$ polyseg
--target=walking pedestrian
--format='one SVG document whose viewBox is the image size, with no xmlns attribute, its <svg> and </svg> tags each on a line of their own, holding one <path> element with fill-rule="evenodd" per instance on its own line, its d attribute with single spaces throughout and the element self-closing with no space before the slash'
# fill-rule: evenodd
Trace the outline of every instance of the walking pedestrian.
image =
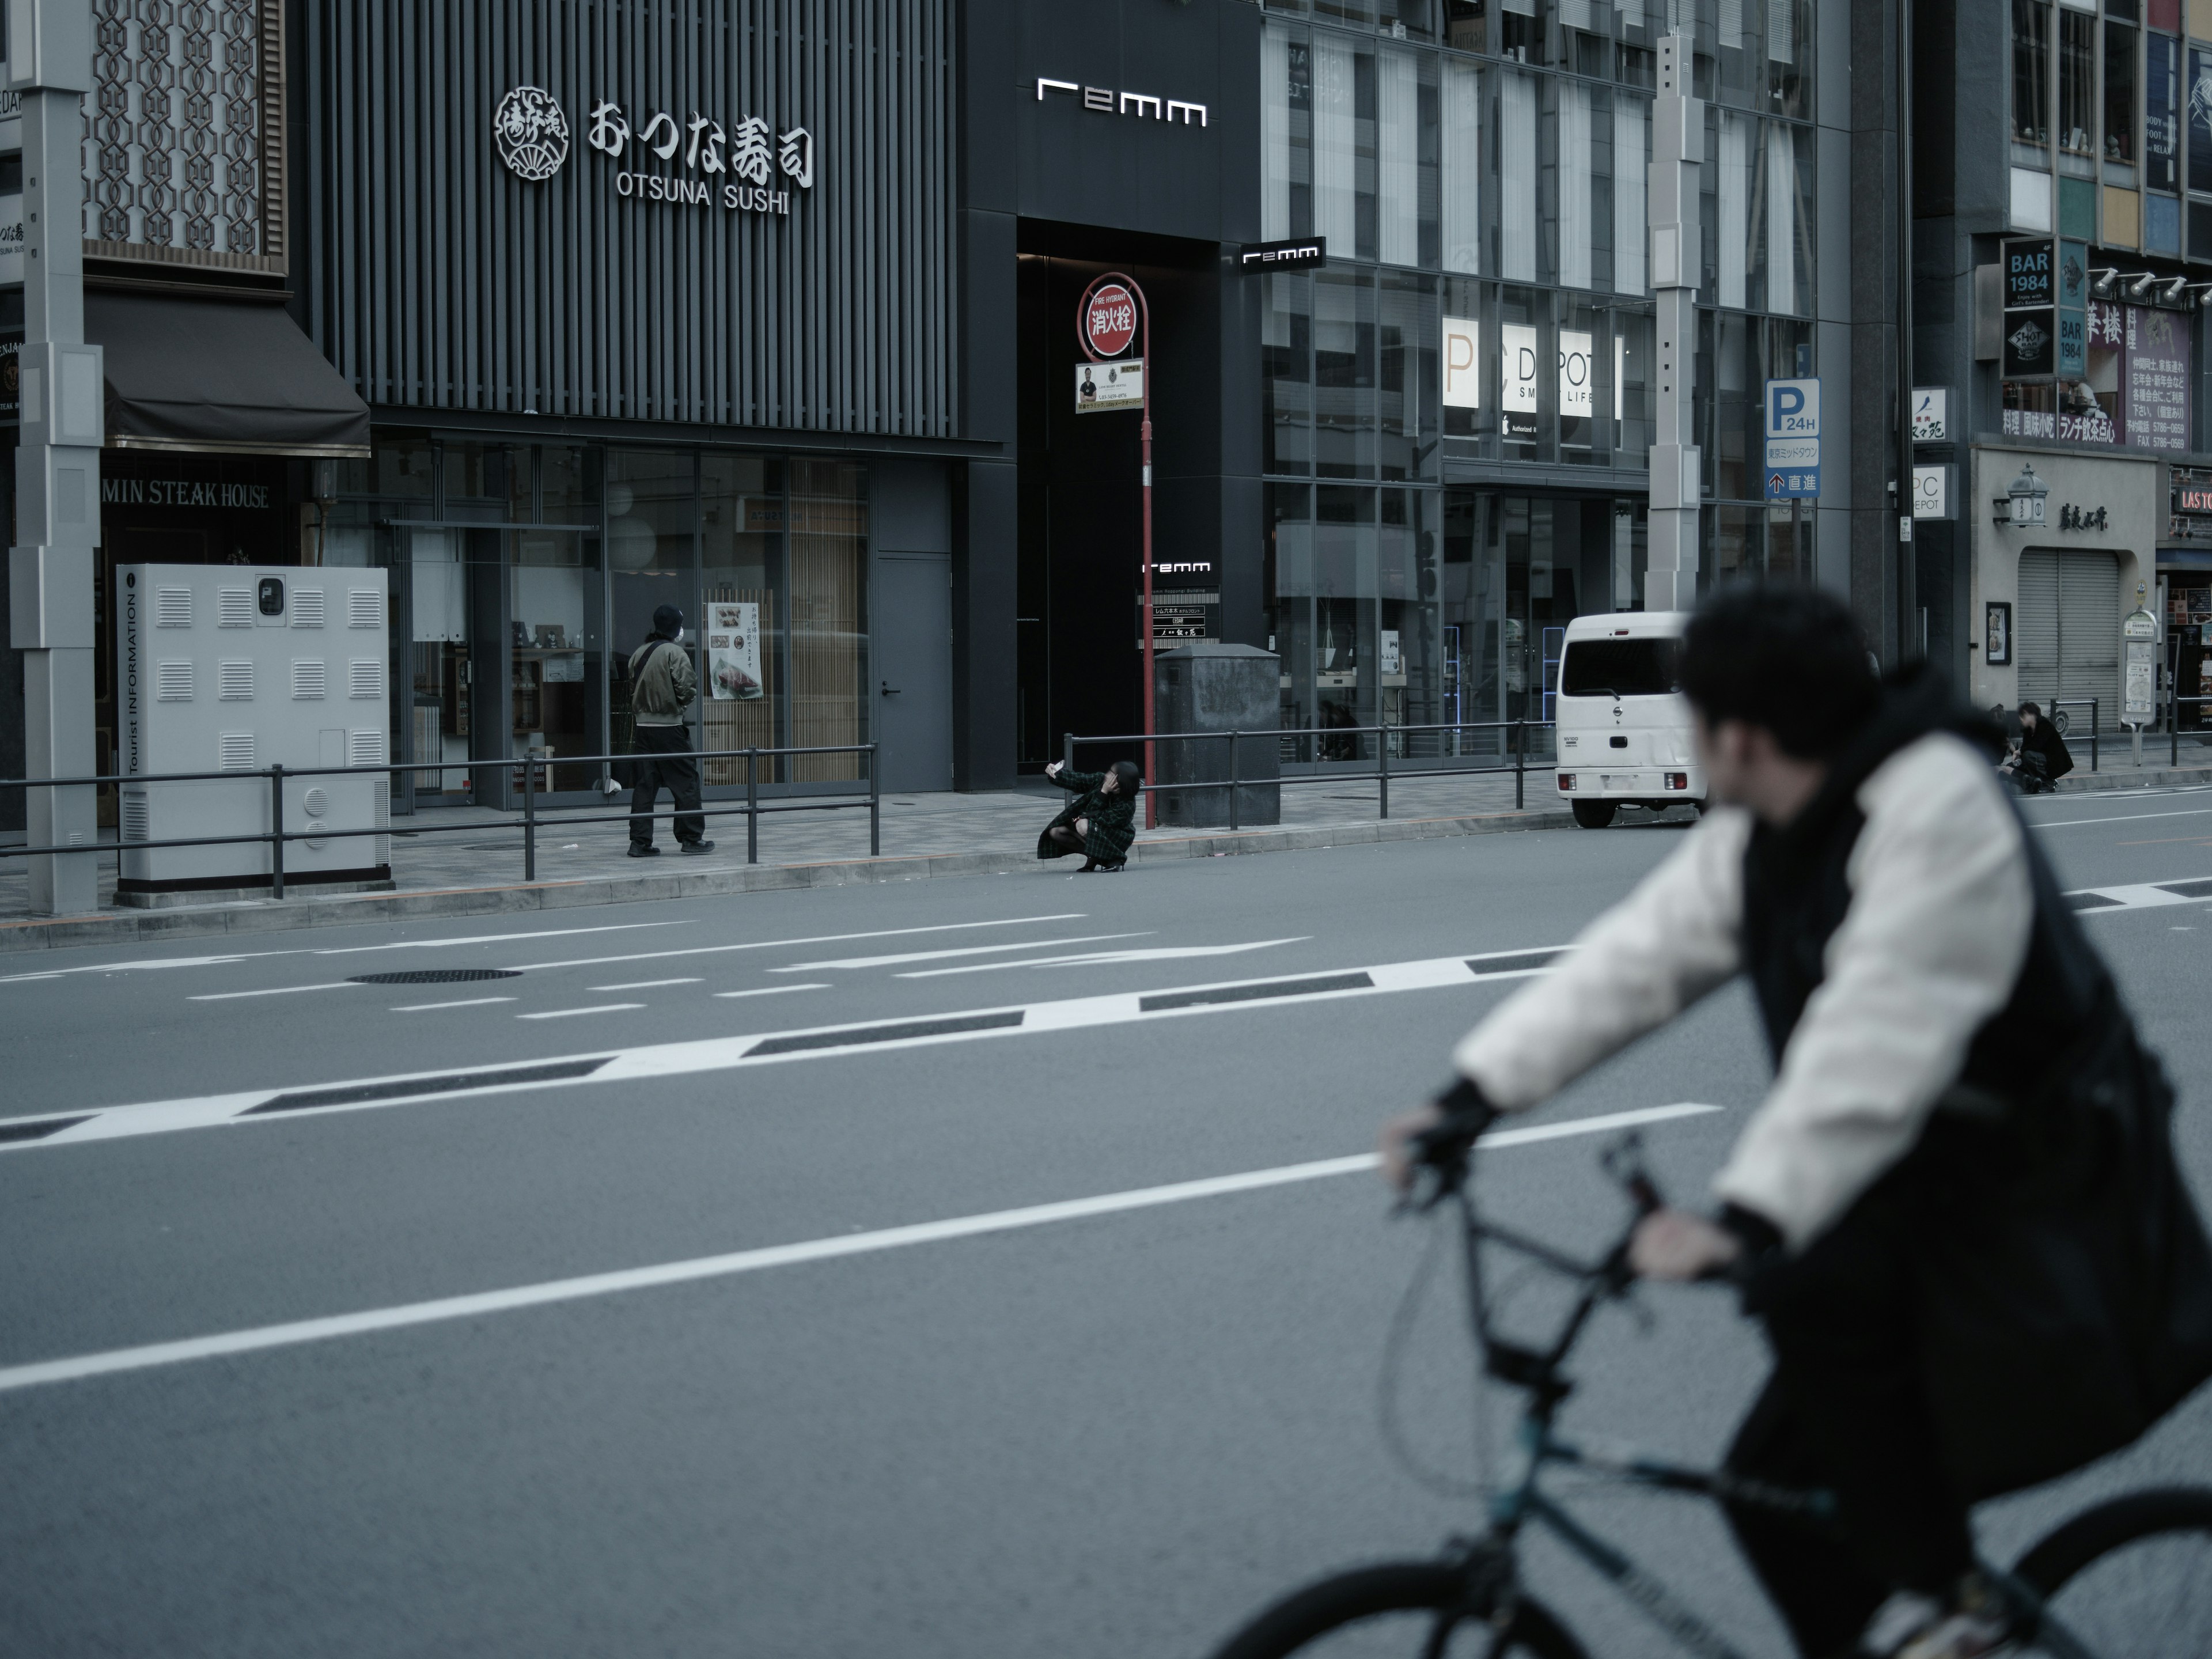
<svg viewBox="0 0 2212 1659">
<path fill-rule="evenodd" d="M 1041 860 L 1054 860 L 1080 850 L 1087 860 L 1076 873 L 1122 870 L 1135 835 L 1134 813 L 1141 778 L 1136 764 L 1123 759 L 1100 775 L 1067 771 L 1058 761 L 1046 766 L 1045 775 L 1076 797 L 1052 822 L 1040 837 L 1037 855 Z"/>
<path fill-rule="evenodd" d="M 664 604 L 653 612 L 653 630 L 629 659 L 637 758 L 632 797 L 629 855 L 635 858 L 657 855 L 659 850 L 653 843 L 653 813 L 660 787 L 665 784 L 676 810 L 672 828 L 682 854 L 711 853 L 715 843 L 705 838 L 697 763 L 692 754 L 684 712 L 696 696 L 696 678 L 689 653 L 681 647 L 684 617 L 677 607 Z"/>
</svg>

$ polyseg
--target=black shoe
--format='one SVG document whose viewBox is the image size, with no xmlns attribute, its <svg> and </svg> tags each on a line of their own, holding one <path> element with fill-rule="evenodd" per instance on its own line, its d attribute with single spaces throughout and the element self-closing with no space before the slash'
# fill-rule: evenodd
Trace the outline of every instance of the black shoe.
<svg viewBox="0 0 2212 1659">
<path fill-rule="evenodd" d="M 629 846 L 628 855 L 633 858 L 640 858 L 659 855 L 660 849 L 656 846 L 647 843 L 633 843 Z"/>
<path fill-rule="evenodd" d="M 1126 861 L 1104 864 L 1099 866 L 1101 872 L 1109 873 L 1121 872 L 1126 867 Z"/>
<path fill-rule="evenodd" d="M 715 842 L 709 840 L 683 842 L 679 848 L 679 854 L 685 855 L 695 855 L 710 853 L 714 849 Z"/>
<path fill-rule="evenodd" d="M 1076 873 L 1091 873 L 1100 868 L 1096 861 L 1087 860 L 1085 863 L 1079 868 Z"/>
</svg>

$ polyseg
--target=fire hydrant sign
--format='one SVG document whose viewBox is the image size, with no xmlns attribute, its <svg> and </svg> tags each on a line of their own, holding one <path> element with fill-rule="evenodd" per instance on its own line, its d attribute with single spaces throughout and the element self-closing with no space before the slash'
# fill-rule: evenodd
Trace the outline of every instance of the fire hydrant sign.
<svg viewBox="0 0 2212 1659">
<path fill-rule="evenodd" d="M 1117 283 L 1108 283 L 1091 295 L 1083 319 L 1084 337 L 1089 349 L 1099 358 L 1114 357 L 1127 350 L 1136 337 L 1138 324 L 1135 300 L 1127 289 Z"/>
<path fill-rule="evenodd" d="M 1139 357 L 1111 362 L 1076 365 L 1076 412 L 1140 409 L 1143 403 L 1144 361 Z"/>
</svg>

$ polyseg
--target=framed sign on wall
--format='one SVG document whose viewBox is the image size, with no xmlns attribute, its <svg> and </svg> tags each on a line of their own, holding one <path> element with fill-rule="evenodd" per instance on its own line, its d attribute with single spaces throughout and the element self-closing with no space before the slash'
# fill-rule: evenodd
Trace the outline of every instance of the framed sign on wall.
<svg viewBox="0 0 2212 1659">
<path fill-rule="evenodd" d="M 2008 602 L 1988 602 L 1985 605 L 1984 659 L 1986 665 L 2004 666 L 2012 665 L 2012 605 Z"/>
</svg>

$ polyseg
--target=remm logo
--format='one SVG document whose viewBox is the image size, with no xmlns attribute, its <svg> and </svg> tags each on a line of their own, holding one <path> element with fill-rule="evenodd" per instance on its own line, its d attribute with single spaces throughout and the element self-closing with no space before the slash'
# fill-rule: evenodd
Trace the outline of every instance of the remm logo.
<svg viewBox="0 0 2212 1659">
<path fill-rule="evenodd" d="M 1037 101 L 1044 101 L 1048 92 L 1079 98 L 1084 109 L 1093 112 L 1163 120 L 1169 124 L 1208 125 L 1206 105 L 1170 99 L 1164 101 L 1159 96 L 1082 85 L 1070 82 L 1039 77 L 1036 84 Z"/>
</svg>

